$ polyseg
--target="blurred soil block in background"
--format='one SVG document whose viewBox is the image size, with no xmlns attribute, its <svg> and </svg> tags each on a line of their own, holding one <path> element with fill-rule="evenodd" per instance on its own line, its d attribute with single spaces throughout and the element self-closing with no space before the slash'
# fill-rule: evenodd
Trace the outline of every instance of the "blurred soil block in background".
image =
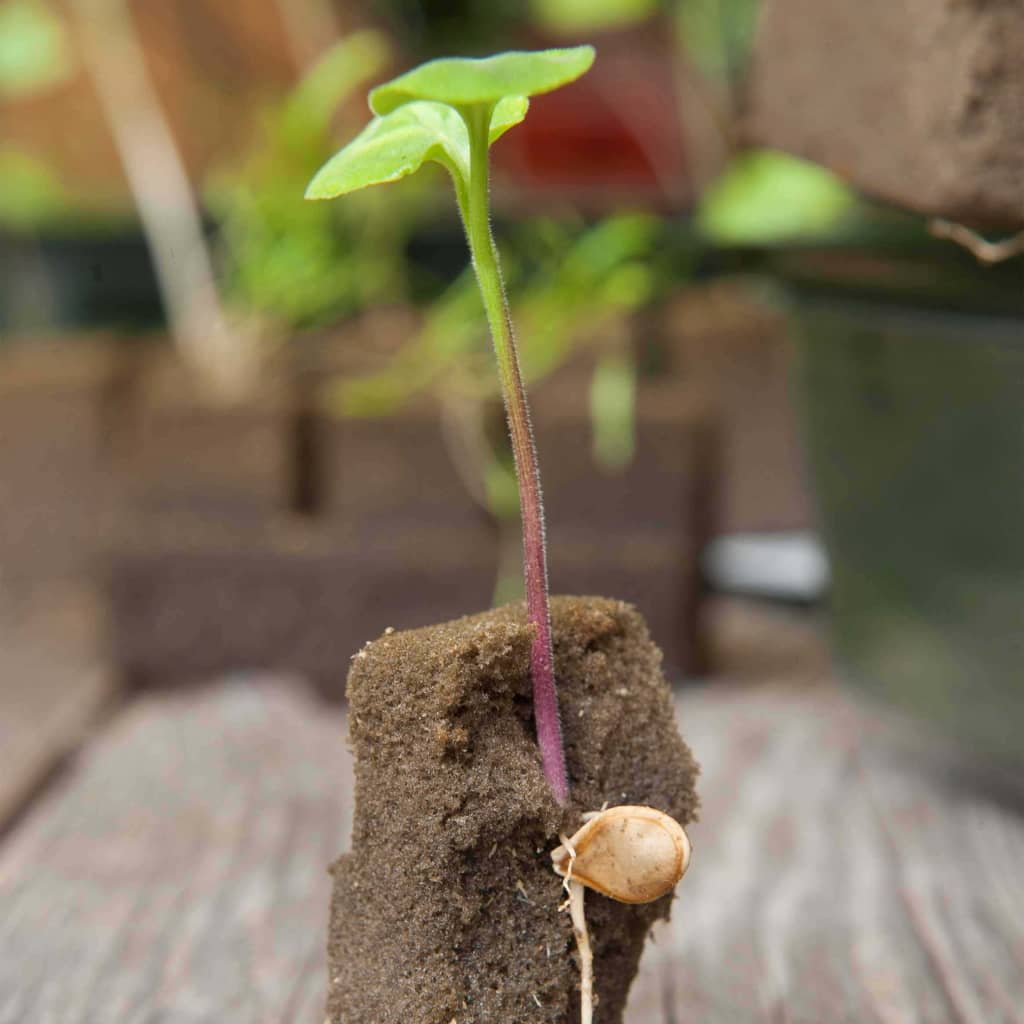
<svg viewBox="0 0 1024 1024">
<path fill-rule="evenodd" d="M 792 530 L 813 526 L 815 518 L 794 400 L 794 357 L 784 313 L 760 300 L 743 282 L 723 281 L 680 293 L 650 325 L 650 333 L 670 366 L 673 377 L 714 405 L 719 423 L 721 454 L 721 487 L 715 532 Z"/>
<path fill-rule="evenodd" d="M 225 407 L 208 401 L 167 349 L 68 339 L 55 345 L 9 348 L 3 353 L 0 413 L 4 437 L 0 489 L 4 593 L 39 592 L 45 581 L 88 588 L 102 578 L 110 600 L 111 654 L 130 682 L 147 685 L 198 679 L 236 668 L 276 668 L 307 676 L 326 692 L 341 693 L 348 657 L 387 626 L 405 628 L 489 606 L 499 565 L 499 529 L 458 466 L 457 448 L 435 405 L 411 405 L 393 417 L 357 420 L 329 418 L 315 403 L 326 375 L 370 369 L 392 349 L 378 318 L 371 332 L 366 323 L 282 348 L 268 385 L 247 401 Z M 719 529 L 788 527 L 806 522 L 807 512 L 790 431 L 784 343 L 774 318 L 727 290 L 693 293 L 635 328 L 639 364 L 633 460 L 616 472 L 601 467 L 593 457 L 589 358 L 570 363 L 535 388 L 535 416 L 548 502 L 553 587 L 557 592 L 611 595 L 638 604 L 665 648 L 667 667 L 677 675 L 694 667 L 700 585 L 697 569 L 700 548 Z"/>
<path fill-rule="evenodd" d="M 130 680 L 142 686 L 198 679 L 233 669 L 267 667 L 303 674 L 328 693 L 340 695 L 349 657 L 386 627 L 405 628 L 480 610 L 491 603 L 499 562 L 499 530 L 459 462 L 458 448 L 434 403 L 412 404 L 385 418 L 341 419 L 307 407 L 318 372 L 314 343 L 303 351 L 302 384 L 290 391 L 294 404 L 254 403 L 220 411 L 199 405 L 188 387 L 165 368 L 136 392 L 131 454 L 122 461 L 132 521 L 113 549 L 109 577 L 115 657 Z M 567 365 L 536 388 L 536 425 L 547 485 L 553 588 L 559 592 L 608 594 L 636 603 L 656 629 L 671 671 L 680 672 L 691 658 L 697 596 L 696 553 L 707 530 L 702 455 L 710 412 L 671 377 L 641 382 L 637 398 L 636 457 L 619 475 L 602 470 L 593 460 L 588 365 Z M 323 340 L 323 365 L 339 369 L 339 339 Z"/>
<path fill-rule="evenodd" d="M 226 405 L 207 399 L 170 351 L 144 362 L 125 405 L 125 433 L 117 464 L 126 513 L 125 527 L 111 548 L 105 587 L 110 600 L 112 655 L 129 683 L 144 686 L 197 681 L 230 670 L 269 668 L 302 675 L 336 696 L 343 690 L 348 660 L 364 642 L 390 625 L 402 627 L 487 606 L 494 562 L 491 530 L 459 490 L 435 422 L 406 417 L 384 421 L 369 437 L 337 448 L 335 423 L 319 414 L 317 391 L 329 374 L 365 369 L 380 358 L 380 347 L 359 320 L 344 330 L 294 340 L 275 354 L 265 385 L 246 398 Z M 419 488 L 441 497 L 432 505 L 413 499 Z M 438 516 L 423 514 L 439 504 Z"/>
<path fill-rule="evenodd" d="M 702 671 L 697 624 L 700 600 L 699 555 L 714 528 L 720 487 L 720 457 L 717 409 L 684 380 L 673 372 L 638 376 L 632 459 L 618 467 L 602 463 L 595 451 L 595 427 L 589 399 L 592 377 L 590 359 L 557 372 L 535 389 L 534 420 L 541 461 L 550 547 L 550 573 L 555 589 L 567 593 L 611 596 L 637 605 L 665 655 L 667 670 L 674 675 Z"/>
<path fill-rule="evenodd" d="M 320 439 L 317 450 L 321 513 L 334 523 L 370 535 L 399 535 L 423 527 L 490 534 L 488 511 L 470 494 L 471 483 L 455 463 L 459 456 L 459 439 L 446 436 L 446 431 L 458 431 L 458 426 L 446 425 L 436 402 L 417 399 L 387 417 L 336 417 L 325 411 L 319 421 Z"/>
<path fill-rule="evenodd" d="M 760 143 L 785 150 L 827 166 L 860 189 L 915 210 L 960 221 L 1016 227 L 1024 227 L 1024 201 L 1021 182 L 1024 153 L 1024 5 L 1017 3 L 969 3 L 947 0 L 765 0 L 750 83 L 749 134 Z"/>
<path fill-rule="evenodd" d="M 7 342 L 0 349 L 0 586 L 5 595 L 26 594 L 51 582 L 80 578 L 89 572 L 110 531 L 115 510 L 108 454 L 112 428 L 111 408 L 122 352 L 120 346 L 101 338 L 74 337 L 57 341 Z"/>
<path fill-rule="evenodd" d="M 0 763 L 0 826 L 16 813 L 82 739 L 110 698 L 114 684 L 101 648 L 103 610 L 92 583 L 104 549 L 112 533 L 116 506 L 107 456 L 110 390 L 121 353 L 117 345 L 100 338 L 77 337 L 63 340 L 8 341 L 0 349 Z"/>
<path fill-rule="evenodd" d="M 222 673 L 249 668 L 271 668 L 304 677 L 335 699 L 343 693 L 349 660 L 366 641 L 379 635 L 389 626 L 399 628 L 488 606 L 494 550 L 488 542 L 457 531 L 433 530 L 354 537 L 352 531 L 300 522 L 269 524 L 264 534 L 239 540 L 211 529 L 173 535 L 119 554 L 109 585 L 114 627 L 114 656 L 131 685 L 150 686 L 204 681 Z"/>
<path fill-rule="evenodd" d="M 240 401 L 219 401 L 206 394 L 201 384 L 169 347 L 160 346 L 140 356 L 119 403 L 120 426 L 116 449 L 116 460 L 123 498 L 133 513 L 144 516 L 179 512 L 184 522 L 190 519 L 231 522 L 243 527 L 247 523 L 284 510 L 292 456 L 288 448 L 289 394 L 287 388 L 271 380 Z"/>
</svg>

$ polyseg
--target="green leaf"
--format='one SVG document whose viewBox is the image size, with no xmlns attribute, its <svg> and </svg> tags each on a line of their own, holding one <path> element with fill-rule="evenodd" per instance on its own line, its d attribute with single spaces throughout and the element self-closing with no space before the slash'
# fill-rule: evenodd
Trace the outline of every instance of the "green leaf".
<svg viewBox="0 0 1024 1024">
<path fill-rule="evenodd" d="M 395 181 L 416 171 L 429 160 L 444 165 L 456 180 L 457 189 L 463 187 L 469 178 L 469 143 L 467 127 L 457 107 L 479 103 L 493 105 L 490 129 L 491 144 L 526 116 L 529 95 L 548 91 L 577 78 L 589 68 L 594 58 L 593 47 L 583 46 L 570 49 L 506 53 L 483 59 L 447 58 L 430 62 L 372 91 L 371 106 L 378 116 L 319 171 L 306 190 L 307 199 L 330 199 L 367 186 Z"/>
<path fill-rule="evenodd" d="M 591 46 L 579 46 L 574 48 L 527 52 L 508 52 L 485 58 L 443 58 L 428 62 L 373 90 L 370 97 L 370 107 L 376 114 L 385 115 L 407 103 L 425 100 L 457 106 L 496 102 L 508 96 L 530 96 L 548 92 L 575 80 L 589 69 L 596 54 Z"/>
<path fill-rule="evenodd" d="M 529 100 L 526 95 L 510 95 L 499 101 L 492 114 L 489 132 L 490 141 L 491 145 L 511 128 L 525 120 L 529 105 Z"/>
<path fill-rule="evenodd" d="M 685 54 L 703 74 L 720 79 L 740 74 L 747 65 L 752 46 L 760 0 L 688 0 L 676 6 L 677 32 Z"/>
<path fill-rule="evenodd" d="M 458 112 L 450 106 L 436 102 L 419 101 L 409 103 L 373 121 L 318 172 L 306 190 L 306 199 L 333 198 L 372 185 L 395 181 L 415 172 L 427 161 L 438 162 L 463 181 L 467 180 L 469 172 L 469 142 L 466 126 Z M 500 102 L 492 115 L 490 137 L 492 143 L 526 116 L 529 101 L 523 96 L 509 96 Z"/>
</svg>

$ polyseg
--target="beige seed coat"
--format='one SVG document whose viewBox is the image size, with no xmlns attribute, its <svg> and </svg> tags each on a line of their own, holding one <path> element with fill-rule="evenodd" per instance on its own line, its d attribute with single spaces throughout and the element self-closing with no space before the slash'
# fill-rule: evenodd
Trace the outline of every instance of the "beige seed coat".
<svg viewBox="0 0 1024 1024">
<path fill-rule="evenodd" d="M 672 890 L 686 871 L 690 857 L 690 844 L 681 826 L 671 817 L 650 807 L 624 805 L 610 808 L 597 814 L 577 831 L 567 844 L 560 845 L 551 854 L 555 872 L 564 877 L 571 872 L 571 878 L 609 897 L 625 903 L 643 903 L 655 900 Z"/>
</svg>

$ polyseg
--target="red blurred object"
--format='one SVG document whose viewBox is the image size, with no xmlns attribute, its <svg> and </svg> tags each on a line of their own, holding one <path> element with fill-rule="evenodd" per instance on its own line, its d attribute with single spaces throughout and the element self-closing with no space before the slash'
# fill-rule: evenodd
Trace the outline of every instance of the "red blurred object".
<svg viewBox="0 0 1024 1024">
<path fill-rule="evenodd" d="M 525 122 L 494 148 L 495 164 L 505 186 L 530 194 L 530 200 L 569 199 L 576 205 L 599 208 L 625 201 L 671 209 L 685 207 L 695 192 L 688 156 L 676 56 L 669 27 L 657 21 L 638 29 L 606 35 L 596 41 L 598 56 L 591 71 L 569 87 L 531 101 L 531 112 Z M 551 39 L 530 40 L 530 46 L 553 46 Z"/>
</svg>

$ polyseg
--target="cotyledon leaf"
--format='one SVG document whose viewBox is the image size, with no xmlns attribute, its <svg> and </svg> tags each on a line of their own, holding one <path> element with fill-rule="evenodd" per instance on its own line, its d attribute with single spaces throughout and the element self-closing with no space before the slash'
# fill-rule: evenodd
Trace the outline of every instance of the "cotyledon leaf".
<svg viewBox="0 0 1024 1024">
<path fill-rule="evenodd" d="M 324 165 L 307 188 L 306 199 L 333 198 L 372 185 L 395 181 L 415 172 L 427 161 L 438 162 L 464 181 L 469 179 L 469 141 L 466 126 L 460 114 L 452 107 L 440 102 L 414 101 L 376 118 L 358 135 Z M 525 118 L 530 101 L 523 96 L 506 96 L 498 103 L 492 115 L 490 130 L 491 143 Z"/>
<path fill-rule="evenodd" d="M 596 53 L 591 45 L 571 48 L 536 51 L 512 51 L 484 58 L 442 58 L 428 62 L 374 89 L 370 96 L 370 107 L 377 115 L 384 115 L 407 103 L 426 100 L 458 106 L 497 102 L 508 96 L 532 96 L 553 90 L 574 80 L 588 70 Z"/>
</svg>

